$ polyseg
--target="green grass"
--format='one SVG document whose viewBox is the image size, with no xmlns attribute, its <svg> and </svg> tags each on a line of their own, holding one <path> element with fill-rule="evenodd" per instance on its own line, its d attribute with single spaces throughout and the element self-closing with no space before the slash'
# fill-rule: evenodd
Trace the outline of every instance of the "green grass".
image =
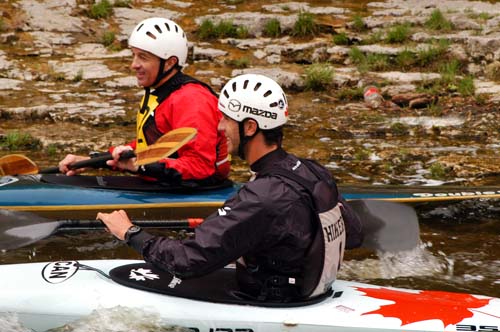
<svg viewBox="0 0 500 332">
<path fill-rule="evenodd" d="M 341 101 L 345 101 L 362 100 L 363 98 L 363 88 L 361 87 L 355 88 L 345 87 L 338 90 L 337 91 L 335 95 Z"/>
<path fill-rule="evenodd" d="M 341 33 L 335 34 L 333 37 L 333 43 L 336 45 L 349 45 L 350 42 L 348 37 L 345 32 L 343 32 Z"/>
<path fill-rule="evenodd" d="M 102 0 L 97 3 L 93 4 L 90 9 L 89 16 L 94 19 L 106 18 L 110 17 L 113 11 L 113 8 L 111 4 L 108 0 Z"/>
<path fill-rule="evenodd" d="M 132 0 L 115 0 L 113 4 L 114 7 L 116 7 L 131 8 L 132 6 Z"/>
<path fill-rule="evenodd" d="M 399 24 L 392 27 L 387 33 L 387 35 L 385 39 L 387 43 L 394 44 L 398 43 L 402 43 L 408 40 L 410 36 L 411 32 L 410 24 L 409 23 L 405 23 L 403 24 Z"/>
<path fill-rule="evenodd" d="M 250 64 L 250 59 L 246 57 L 243 57 L 241 58 L 229 60 L 225 60 L 224 63 L 233 67 L 241 69 L 244 68 L 248 68 Z"/>
<path fill-rule="evenodd" d="M 465 97 L 472 96 L 475 94 L 475 89 L 473 76 L 469 75 L 458 81 L 458 91 L 461 95 Z"/>
<path fill-rule="evenodd" d="M 280 36 L 282 31 L 281 30 L 281 25 L 279 20 L 275 18 L 272 19 L 266 22 L 265 27 L 264 25 L 263 35 L 268 37 L 275 38 Z"/>
<path fill-rule="evenodd" d="M 220 21 L 216 24 L 212 21 L 207 19 L 202 22 L 198 31 L 198 35 L 201 40 L 212 40 L 220 38 L 246 38 L 248 35 L 248 29 L 243 26 L 237 26 L 233 24 L 233 21 L 229 20 L 224 20 Z"/>
<path fill-rule="evenodd" d="M 402 70 L 408 70 L 412 68 L 415 64 L 417 60 L 415 55 L 414 52 L 413 52 L 406 49 L 396 55 L 395 62 L 398 67 Z"/>
<path fill-rule="evenodd" d="M 37 149 L 43 145 L 39 139 L 35 138 L 29 133 L 22 133 L 18 131 L 14 131 L 6 134 L 4 138 L 0 142 L 0 148 L 8 150 L 16 150 Z"/>
<path fill-rule="evenodd" d="M 436 62 L 441 61 L 445 58 L 450 42 L 444 39 L 441 39 L 437 41 L 432 41 L 430 47 L 426 49 L 418 51 L 417 54 L 418 63 L 421 67 L 425 67 L 430 65 Z"/>
<path fill-rule="evenodd" d="M 100 43 L 107 47 L 111 46 L 115 40 L 115 33 L 112 31 L 105 31 L 102 35 L 100 39 Z"/>
<path fill-rule="evenodd" d="M 366 31 L 367 29 L 366 25 L 362 17 L 358 15 L 355 15 L 352 22 L 352 28 L 354 31 L 361 32 Z"/>
<path fill-rule="evenodd" d="M 310 37 L 315 35 L 318 31 L 318 27 L 315 21 L 315 17 L 313 14 L 306 12 L 300 12 L 297 19 L 292 29 L 291 35 L 297 37 Z"/>
<path fill-rule="evenodd" d="M 407 134 L 409 130 L 408 126 L 399 122 L 395 122 L 390 126 L 390 130 L 393 135 L 396 136 L 403 136 Z"/>
<path fill-rule="evenodd" d="M 434 9 L 436 10 L 433 10 L 429 18 L 425 23 L 424 26 L 432 30 L 449 31 L 453 29 L 453 25 L 451 21 L 447 20 L 445 16 L 443 14 L 439 9 Z"/>
<path fill-rule="evenodd" d="M 442 164 L 438 162 L 434 162 L 429 168 L 430 176 L 431 178 L 436 179 L 441 179 L 445 178 L 447 174 L 447 170 L 446 169 Z"/>
<path fill-rule="evenodd" d="M 305 82 L 305 86 L 306 90 L 321 91 L 325 90 L 332 85 L 332 82 L 334 74 L 334 70 L 332 66 L 326 64 L 316 63 L 318 64 L 313 64 L 308 67 L 305 71 L 306 75 Z"/>
</svg>

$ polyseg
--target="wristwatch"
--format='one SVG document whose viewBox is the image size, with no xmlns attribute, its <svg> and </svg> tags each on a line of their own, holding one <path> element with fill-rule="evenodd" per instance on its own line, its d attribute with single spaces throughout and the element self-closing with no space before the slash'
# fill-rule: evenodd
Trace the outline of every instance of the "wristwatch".
<svg viewBox="0 0 500 332">
<path fill-rule="evenodd" d="M 142 230 L 139 226 L 135 225 L 133 225 L 129 227 L 124 236 L 124 241 L 128 244 L 130 240 L 134 235 L 138 234 Z"/>
</svg>

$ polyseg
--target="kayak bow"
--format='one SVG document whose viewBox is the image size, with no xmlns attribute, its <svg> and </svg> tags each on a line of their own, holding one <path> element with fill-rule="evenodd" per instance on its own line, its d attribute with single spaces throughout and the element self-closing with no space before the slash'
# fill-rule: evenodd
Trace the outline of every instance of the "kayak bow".
<svg viewBox="0 0 500 332">
<path fill-rule="evenodd" d="M 484 296 L 436 291 L 421 291 L 379 286 L 339 280 L 334 282 L 332 291 L 328 296 L 309 303 L 268 307 L 245 304 L 244 300 L 239 300 L 229 291 L 217 293 L 216 287 L 232 287 L 227 279 L 223 282 L 213 283 L 214 278 L 224 278 L 218 275 L 210 275 L 205 279 L 180 280 L 165 272 L 157 271 L 140 261 L 118 260 L 93 261 L 15 264 L 0 266 L 0 282 L 3 288 L 0 294 L 0 314 L 15 314 L 24 327 L 39 331 L 55 328 L 89 315 L 95 310 L 104 310 L 110 308 L 130 308 L 159 315 L 162 323 L 186 327 L 193 331 L 262 331 L 269 332 L 290 330 L 311 332 L 322 331 L 380 332 L 389 331 L 496 331 L 500 326 L 500 299 Z M 161 290 L 146 291 L 133 288 L 147 289 L 156 283 L 173 295 L 184 283 L 196 291 L 182 297 L 160 294 Z M 224 274 L 233 273 L 227 268 L 222 270 Z M 109 278 L 109 271 L 116 282 Z"/>
</svg>

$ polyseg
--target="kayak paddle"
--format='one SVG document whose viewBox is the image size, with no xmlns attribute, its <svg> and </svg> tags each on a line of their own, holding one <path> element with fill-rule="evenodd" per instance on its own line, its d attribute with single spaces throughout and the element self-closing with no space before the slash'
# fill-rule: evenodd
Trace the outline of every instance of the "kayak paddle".
<svg viewBox="0 0 500 332">
<path fill-rule="evenodd" d="M 369 200 L 357 200 L 348 202 L 360 219 L 363 225 L 365 235 L 365 239 L 362 246 L 377 251 L 389 251 L 394 252 L 414 249 L 420 241 L 418 219 L 413 208 L 397 203 Z M 52 221 L 28 212 L 5 210 L 0 210 L 0 250 L 16 249 L 31 244 L 48 237 L 60 229 L 76 228 L 81 229 L 100 227 L 104 227 L 100 221 L 92 220 L 70 220 Z M 167 220 L 153 221 L 132 221 L 142 227 L 164 227 L 191 228 L 198 224 L 188 221 L 171 221 Z"/>
<path fill-rule="evenodd" d="M 54 221 L 29 212 L 14 211 L 8 210 L 0 210 L 0 250 L 8 250 L 20 248 L 37 242 L 52 235 L 59 230 L 73 230 L 104 229 L 104 224 L 99 220 L 64 220 Z M 203 218 L 189 218 L 184 220 L 133 220 L 134 224 L 144 228 L 193 229 L 203 222 Z"/>
<path fill-rule="evenodd" d="M 32 160 L 25 156 L 21 154 L 13 154 L 0 157 L 0 176 L 22 174 L 34 174 L 38 173 L 38 168 L 36 164 Z"/>
<path fill-rule="evenodd" d="M 196 128 L 184 127 L 172 130 L 161 137 L 153 144 L 144 149 L 137 151 L 124 151 L 119 159 L 127 159 L 137 157 L 136 165 L 143 165 L 158 161 L 171 155 L 186 144 L 197 134 Z M 40 170 L 34 162 L 24 155 L 18 154 L 12 154 L 0 158 L 0 176 L 9 175 L 42 174 L 59 173 L 59 167 L 52 167 Z M 97 157 L 83 160 L 70 165 L 70 169 L 75 169 L 89 167 L 95 167 L 103 162 L 113 159 L 111 153 L 107 153 Z"/>
</svg>

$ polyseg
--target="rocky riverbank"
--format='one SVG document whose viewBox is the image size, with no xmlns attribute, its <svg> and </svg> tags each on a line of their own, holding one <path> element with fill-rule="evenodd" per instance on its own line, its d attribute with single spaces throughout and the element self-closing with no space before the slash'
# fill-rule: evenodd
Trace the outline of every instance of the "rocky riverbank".
<svg viewBox="0 0 500 332">
<path fill-rule="evenodd" d="M 134 114 L 142 92 L 135 84 L 135 77 L 128 67 L 131 53 L 126 46 L 127 35 L 136 23 L 146 17 L 165 16 L 178 22 L 187 30 L 191 51 L 187 72 L 209 83 L 217 90 L 231 77 L 244 72 L 259 72 L 272 77 L 285 87 L 290 96 L 291 122 L 287 129 L 287 148 L 305 157 L 314 157 L 330 167 L 339 180 L 347 182 L 390 183 L 431 183 L 454 182 L 499 184 L 500 160 L 500 3 L 473 1 L 410 1 L 396 0 L 381 2 L 360 1 L 355 3 L 315 1 L 303 2 L 241 1 L 111 1 L 112 7 L 109 14 L 101 18 L 93 18 L 94 1 L 18 0 L 0 4 L 0 134 L 15 131 L 27 132 L 43 141 L 42 151 L 28 152 L 46 164 L 67 152 L 97 150 L 133 137 Z M 373 83 L 380 88 L 386 100 L 379 108 L 369 108 L 362 100 L 363 87 Z M 211 22 L 215 30 L 206 30 L 206 22 Z M 235 163 L 236 174 L 245 167 Z M 216 29 L 225 26 L 230 26 L 227 32 Z M 4 149 L 0 154 L 13 153 Z"/>
</svg>

